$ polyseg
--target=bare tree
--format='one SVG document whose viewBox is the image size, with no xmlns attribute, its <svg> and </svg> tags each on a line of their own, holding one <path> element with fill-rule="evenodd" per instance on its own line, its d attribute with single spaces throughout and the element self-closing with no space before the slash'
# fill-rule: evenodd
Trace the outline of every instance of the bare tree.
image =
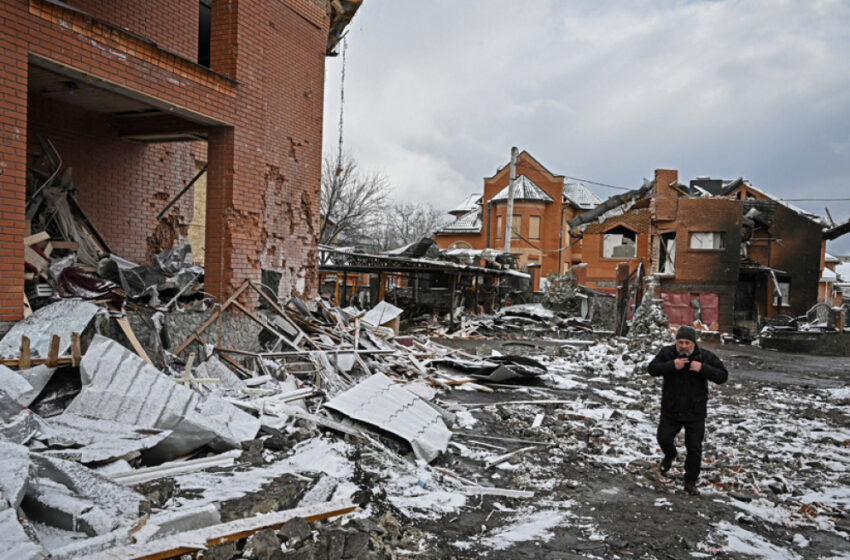
<svg viewBox="0 0 850 560">
<path fill-rule="evenodd" d="M 375 244 L 382 250 L 393 249 L 414 242 L 431 235 L 448 220 L 443 217 L 444 212 L 428 204 L 405 202 L 397 202 L 392 204 L 384 216 L 374 237 Z"/>
<path fill-rule="evenodd" d="M 375 229 L 385 208 L 389 184 L 388 179 L 380 173 L 362 173 L 352 155 L 347 153 L 340 157 L 336 155 L 325 155 L 322 174 L 320 243 L 327 244 L 342 240 L 359 239 Z"/>
</svg>

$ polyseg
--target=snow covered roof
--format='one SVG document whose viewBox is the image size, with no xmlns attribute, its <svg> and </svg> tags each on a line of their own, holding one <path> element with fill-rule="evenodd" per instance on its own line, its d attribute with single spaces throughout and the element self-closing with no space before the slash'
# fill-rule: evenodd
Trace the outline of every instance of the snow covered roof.
<svg viewBox="0 0 850 560">
<path fill-rule="evenodd" d="M 541 201 L 549 203 L 554 201 L 545 191 L 525 175 L 519 175 L 515 181 L 514 200 L 524 200 Z M 491 201 L 507 200 L 510 185 L 508 185 L 492 198 Z"/>
<path fill-rule="evenodd" d="M 828 253 L 825 253 L 825 262 L 831 262 L 835 263 L 842 262 L 838 258 Z"/>
<path fill-rule="evenodd" d="M 840 281 L 846 282 L 850 281 L 850 262 L 844 262 L 837 265 L 835 271 L 839 277 Z"/>
<path fill-rule="evenodd" d="M 478 202 L 481 198 L 481 194 L 477 193 L 472 193 L 466 197 L 463 201 L 456 206 L 456 207 L 449 211 L 450 214 L 467 213 L 478 208 Z"/>
<path fill-rule="evenodd" d="M 601 199 L 581 183 L 564 183 L 564 198 L 576 206 L 581 209 L 592 209 L 602 202 Z"/>
<path fill-rule="evenodd" d="M 837 274 L 829 268 L 824 268 L 822 271 L 820 281 L 823 282 L 835 282 L 837 279 Z"/>
<path fill-rule="evenodd" d="M 480 207 L 476 207 L 475 209 L 461 216 L 455 221 L 441 228 L 437 233 L 477 233 L 481 231 L 482 224 L 481 215 L 482 213 Z"/>
</svg>

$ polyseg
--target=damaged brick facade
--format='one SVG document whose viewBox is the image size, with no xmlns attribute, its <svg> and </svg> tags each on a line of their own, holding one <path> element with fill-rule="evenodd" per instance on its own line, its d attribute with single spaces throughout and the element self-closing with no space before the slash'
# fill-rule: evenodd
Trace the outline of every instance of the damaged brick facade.
<svg viewBox="0 0 850 560">
<path fill-rule="evenodd" d="M 673 324 L 686 324 L 699 320 L 705 326 L 731 333 L 736 327 L 752 332 L 760 318 L 804 314 L 817 301 L 819 280 L 825 244 L 820 225 L 808 217 L 779 203 L 745 183 L 721 196 L 693 197 L 678 181 L 678 171 L 658 169 L 655 174 L 651 195 L 635 201 L 625 213 L 587 226 L 583 232 L 586 272 L 581 283 L 613 293 L 616 283 L 616 267 L 619 262 L 628 262 L 632 273 L 641 262 L 645 272 L 658 276 L 665 311 Z M 635 238 L 634 255 L 626 259 L 604 246 L 619 239 L 617 235 Z M 776 294 L 787 289 L 788 297 L 781 301 Z"/>
<path fill-rule="evenodd" d="M 82 209 L 118 255 L 141 263 L 170 243 L 185 240 L 193 214 L 193 194 L 191 190 L 158 222 L 155 217 L 195 174 L 200 164 L 206 163 L 205 291 L 222 300 L 247 278 L 259 281 L 262 269 L 281 271 L 280 296 L 317 294 L 317 258 L 315 232 L 318 228 L 324 71 L 331 7 L 323 0 L 238 1 L 211 0 L 208 65 L 199 63 L 199 2 L 187 0 L 153 1 L 140 4 L 110 0 L 11 0 L 0 4 L 0 54 L 2 110 L 0 117 L 0 192 L 3 227 L 0 233 L 0 322 L 21 319 L 24 275 L 22 238 L 25 234 L 26 168 L 38 151 L 37 135 L 52 139 L 66 166 L 73 169 L 73 180 Z"/>
</svg>

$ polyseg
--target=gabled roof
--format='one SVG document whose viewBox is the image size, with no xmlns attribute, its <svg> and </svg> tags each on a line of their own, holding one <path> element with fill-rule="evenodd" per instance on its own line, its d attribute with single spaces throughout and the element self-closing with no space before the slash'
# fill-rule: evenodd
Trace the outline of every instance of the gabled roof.
<svg viewBox="0 0 850 560">
<path fill-rule="evenodd" d="M 545 191 L 525 175 L 520 175 L 515 179 L 514 200 L 523 200 L 540 201 L 550 203 L 554 201 Z M 509 192 L 510 185 L 508 185 L 493 197 L 490 199 L 493 201 L 507 200 Z"/>
<path fill-rule="evenodd" d="M 602 203 L 601 199 L 581 183 L 565 183 L 563 194 L 565 200 L 570 203 L 581 209 L 591 209 Z"/>
<path fill-rule="evenodd" d="M 468 195 L 465 199 L 454 208 L 449 211 L 450 214 L 467 213 L 477 208 L 479 202 L 481 198 L 481 194 L 477 193 L 473 193 Z"/>
<path fill-rule="evenodd" d="M 473 210 L 459 217 L 456 221 L 441 228 L 437 233 L 457 234 L 462 233 L 477 233 L 481 231 L 482 225 L 481 214 L 482 216 L 481 208 L 478 207 Z"/>
</svg>

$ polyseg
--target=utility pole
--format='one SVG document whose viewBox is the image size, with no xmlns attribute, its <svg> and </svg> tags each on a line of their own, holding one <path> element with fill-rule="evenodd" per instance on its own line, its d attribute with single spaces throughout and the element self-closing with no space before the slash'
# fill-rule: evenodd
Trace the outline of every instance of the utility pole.
<svg viewBox="0 0 850 560">
<path fill-rule="evenodd" d="M 515 189 L 516 169 L 516 160 L 518 155 L 518 151 L 517 147 L 512 147 L 511 151 L 510 174 L 510 180 L 508 192 L 507 211 L 506 209 L 505 226 L 504 252 L 509 255 L 511 250 L 512 226 L 512 219 Z"/>
</svg>

